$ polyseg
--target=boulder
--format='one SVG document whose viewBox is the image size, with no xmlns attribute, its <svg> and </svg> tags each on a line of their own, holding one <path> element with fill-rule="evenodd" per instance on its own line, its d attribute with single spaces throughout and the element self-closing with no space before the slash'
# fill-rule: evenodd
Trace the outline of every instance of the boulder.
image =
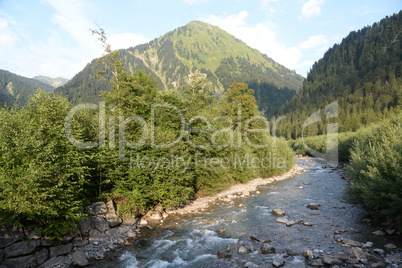
<svg viewBox="0 0 402 268">
<path fill-rule="evenodd" d="M 88 244 L 89 242 L 88 240 L 84 239 L 75 239 L 73 242 L 73 247 L 82 247 Z"/>
<path fill-rule="evenodd" d="M 288 219 L 284 217 L 279 217 L 281 218 L 277 218 L 276 221 L 276 222 L 280 223 L 285 224 L 288 222 Z"/>
<path fill-rule="evenodd" d="M 372 263 L 371 266 L 373 268 L 385 268 L 388 266 L 386 264 L 382 263 Z"/>
<path fill-rule="evenodd" d="M 242 255 L 250 253 L 251 251 L 250 249 L 244 246 L 240 246 L 238 250 L 238 253 Z"/>
<path fill-rule="evenodd" d="M 384 244 L 384 248 L 388 250 L 392 250 L 397 248 L 394 244 L 390 243 L 385 245 Z"/>
<path fill-rule="evenodd" d="M 273 261 L 273 267 L 280 267 L 284 265 L 285 263 L 284 259 L 281 257 L 276 257 Z"/>
<path fill-rule="evenodd" d="M 60 257 L 55 257 L 48 260 L 38 267 L 39 268 L 53 268 L 57 267 L 64 268 L 69 267 L 71 264 L 71 262 L 67 256 L 58 256 Z"/>
<path fill-rule="evenodd" d="M 275 248 L 271 246 L 271 245 L 267 243 L 263 243 L 260 248 L 261 254 L 268 254 L 275 253 Z"/>
<path fill-rule="evenodd" d="M 89 241 L 94 242 L 98 242 L 105 241 L 109 239 L 109 236 L 102 232 L 96 229 L 92 229 L 89 233 Z"/>
<path fill-rule="evenodd" d="M 5 256 L 5 251 L 2 249 L 0 249 L 0 264 L 1 262 L 2 261 L 4 256 Z"/>
<path fill-rule="evenodd" d="M 362 245 L 362 247 L 363 249 L 372 248 L 374 244 L 372 243 L 374 242 L 366 242 L 366 243 Z"/>
<path fill-rule="evenodd" d="M 31 240 L 29 241 L 17 242 L 6 248 L 5 249 L 5 257 L 9 258 L 18 256 L 25 255 L 32 253 L 41 244 L 40 240 Z"/>
<path fill-rule="evenodd" d="M 360 247 L 363 245 L 360 242 L 349 239 L 344 239 L 343 242 L 344 245 L 347 245 L 353 247 Z"/>
<path fill-rule="evenodd" d="M 146 220 L 151 221 L 158 221 L 163 220 L 163 216 L 161 212 L 159 211 L 148 211 L 146 215 L 144 217 Z"/>
<path fill-rule="evenodd" d="M 73 265 L 80 267 L 88 266 L 89 264 L 89 262 L 86 257 L 83 250 L 82 249 L 78 249 L 80 250 L 76 250 L 72 255 L 71 253 L 71 261 Z"/>
<path fill-rule="evenodd" d="M 24 237 L 24 233 L 22 229 L 19 227 L 14 226 L 10 227 L 6 227 L 2 226 L 4 227 L 0 227 L 0 248 L 4 248 L 18 241 Z"/>
<path fill-rule="evenodd" d="M 382 236 L 386 235 L 386 233 L 380 230 L 372 232 L 372 234 L 378 236 Z"/>
<path fill-rule="evenodd" d="M 276 216 L 283 217 L 286 215 L 285 211 L 279 208 L 274 209 L 272 210 L 272 214 Z"/>
<path fill-rule="evenodd" d="M 244 267 L 247 268 L 258 268 L 260 267 L 256 264 L 252 262 L 247 262 Z"/>
<path fill-rule="evenodd" d="M 15 258 L 11 258 L 3 260 L 2 265 L 6 266 L 8 268 L 27 268 L 36 267 L 40 265 L 46 261 L 48 257 L 48 251 L 47 249 L 43 249 L 32 255 L 24 256 Z"/>
<path fill-rule="evenodd" d="M 102 232 L 106 232 L 109 228 L 109 224 L 105 219 L 103 216 L 97 216 L 94 220 L 94 225 L 96 229 Z"/>
<path fill-rule="evenodd" d="M 373 249 L 373 252 L 380 255 L 384 254 L 386 252 L 384 250 L 380 249 L 376 248 L 378 249 Z"/>
<path fill-rule="evenodd" d="M 119 225 L 124 221 L 117 215 L 113 200 L 109 200 L 106 205 L 108 210 L 105 216 L 106 221 L 108 222 L 111 228 L 115 227 Z"/>
<path fill-rule="evenodd" d="M 312 251 L 313 250 L 307 249 L 303 251 L 302 256 L 308 258 L 313 258 L 314 254 Z"/>
<path fill-rule="evenodd" d="M 90 218 L 86 218 L 81 221 L 78 226 L 80 231 L 83 235 L 88 233 L 91 229 L 95 228 L 95 224 L 93 220 Z"/>
<path fill-rule="evenodd" d="M 296 222 L 292 220 L 290 220 L 285 223 L 286 225 L 286 226 L 290 227 L 296 224 Z"/>
<path fill-rule="evenodd" d="M 105 203 L 103 202 L 97 202 L 92 204 L 87 207 L 87 210 L 90 215 L 95 216 L 105 215 L 107 213 L 108 209 Z"/>
<path fill-rule="evenodd" d="M 323 267 L 323 263 L 322 259 L 318 258 L 319 259 L 310 259 L 309 262 L 310 265 L 316 267 Z"/>
<path fill-rule="evenodd" d="M 50 257 L 57 257 L 57 256 L 69 254 L 72 251 L 73 247 L 73 243 L 67 243 L 69 244 L 55 246 L 50 248 L 49 247 L 49 251 Z"/>
</svg>

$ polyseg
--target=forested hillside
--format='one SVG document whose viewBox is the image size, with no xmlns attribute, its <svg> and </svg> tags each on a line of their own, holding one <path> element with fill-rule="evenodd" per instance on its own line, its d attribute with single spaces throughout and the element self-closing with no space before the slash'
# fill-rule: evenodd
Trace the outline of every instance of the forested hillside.
<svg viewBox="0 0 402 268">
<path fill-rule="evenodd" d="M 53 78 L 46 76 L 38 75 L 40 76 L 34 76 L 33 78 L 40 81 L 45 83 L 51 86 L 56 88 L 57 87 L 61 86 L 65 84 L 70 80 L 62 77 Z"/>
<path fill-rule="evenodd" d="M 182 27 L 176 29 L 148 43 L 131 48 L 120 50 L 121 59 L 126 68 L 132 72 L 141 69 L 150 75 L 157 81 L 159 89 L 180 89 L 189 84 L 192 75 L 201 74 L 209 80 L 215 92 L 220 93 L 234 82 L 246 82 L 255 90 L 260 109 L 268 114 L 276 110 L 293 97 L 301 87 L 303 78 L 294 72 L 277 63 L 265 55 L 249 47 L 241 41 L 217 27 L 202 22 L 194 21 Z M 64 86 L 60 87 L 56 91 L 68 97 L 73 103 L 84 102 L 92 102 L 100 99 L 100 92 L 104 90 L 110 90 L 110 84 L 106 81 L 99 81 L 95 76 L 96 70 L 103 69 L 96 65 L 97 61 L 93 61 Z M 110 74 L 105 77 L 110 80 Z"/>
<path fill-rule="evenodd" d="M 0 69 L 0 106 L 2 103 L 12 107 L 13 104 L 24 105 L 28 102 L 29 96 L 33 94 L 38 88 L 40 88 L 46 91 L 50 91 L 54 90 L 54 87 L 42 82 L 35 79 L 25 77 Z"/>
<path fill-rule="evenodd" d="M 322 109 L 331 102 L 338 101 L 339 105 L 339 121 L 340 131 L 355 131 L 362 126 L 382 119 L 402 108 L 402 11 L 390 17 L 387 17 L 371 26 L 352 32 L 339 44 L 335 45 L 325 53 L 324 57 L 314 64 L 303 86 L 303 90 L 277 113 L 288 117 L 280 123 L 279 134 L 289 138 L 300 137 L 304 121 L 318 109 Z M 305 135 L 316 135 L 325 134 L 326 119 L 322 118 L 321 122 L 309 126 L 305 131 Z M 325 116 L 325 111 L 321 114 Z"/>
</svg>

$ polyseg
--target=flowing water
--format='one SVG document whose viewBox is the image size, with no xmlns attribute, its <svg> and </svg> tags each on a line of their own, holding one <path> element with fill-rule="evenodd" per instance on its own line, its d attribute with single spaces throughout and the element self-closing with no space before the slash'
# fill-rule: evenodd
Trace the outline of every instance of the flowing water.
<svg viewBox="0 0 402 268">
<path fill-rule="evenodd" d="M 235 204 L 225 203 L 217 203 L 211 206 L 201 214 L 194 214 L 177 217 L 169 217 L 164 223 L 163 229 L 159 227 L 152 230 L 142 229 L 143 237 L 135 244 L 124 249 L 124 253 L 117 260 L 97 262 L 93 267 L 114 268 L 154 267 L 192 267 L 222 267 L 223 260 L 218 259 L 217 252 L 224 249 L 242 239 L 246 240 L 253 234 L 270 239 L 276 248 L 284 248 L 289 247 L 297 253 L 307 248 L 313 249 L 317 248 L 329 251 L 338 249 L 333 237 L 334 232 L 340 231 L 343 237 L 353 239 L 362 242 L 372 241 L 378 248 L 388 242 L 381 237 L 375 237 L 371 234 L 372 228 L 362 220 L 367 216 L 365 211 L 358 206 L 347 203 L 344 199 L 344 195 L 347 182 L 342 179 L 339 174 L 323 163 L 313 159 L 299 159 L 297 163 L 307 171 L 290 179 L 259 187 L 259 194 L 253 194 L 249 197 L 234 199 Z M 299 224 L 289 227 L 274 221 L 278 218 L 271 213 L 272 208 L 282 208 L 286 213 L 289 219 L 311 222 L 313 226 L 306 226 Z M 295 257 L 291 262 L 287 262 L 286 267 L 304 267 L 303 257 Z M 320 204 L 319 210 L 311 210 L 306 207 L 311 202 Z"/>
</svg>

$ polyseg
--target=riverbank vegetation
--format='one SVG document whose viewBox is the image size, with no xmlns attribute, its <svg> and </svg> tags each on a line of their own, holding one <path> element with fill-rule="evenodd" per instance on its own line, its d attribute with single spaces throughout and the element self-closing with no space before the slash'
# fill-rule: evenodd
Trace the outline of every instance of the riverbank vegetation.
<svg viewBox="0 0 402 268">
<path fill-rule="evenodd" d="M 336 134 L 338 137 L 338 143 L 339 161 L 348 163 L 348 170 L 351 180 L 349 191 L 353 199 L 371 209 L 374 213 L 374 218 L 378 220 L 388 220 L 397 225 L 399 229 L 402 229 L 402 217 L 400 213 L 402 206 L 402 192 L 400 191 L 402 184 L 402 141 L 400 137 L 402 132 L 402 113 L 400 112 L 393 116 L 378 123 L 363 127 L 355 132 L 347 132 Z M 291 147 L 299 154 L 316 156 L 309 151 L 310 149 L 323 154 L 329 153 L 335 148 L 326 148 L 326 141 L 329 137 L 326 135 L 312 136 L 289 141 Z"/>
</svg>

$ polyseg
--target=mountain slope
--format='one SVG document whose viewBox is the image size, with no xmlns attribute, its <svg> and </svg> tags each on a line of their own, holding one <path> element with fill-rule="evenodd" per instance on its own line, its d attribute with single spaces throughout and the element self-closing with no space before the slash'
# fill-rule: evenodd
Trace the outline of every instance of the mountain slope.
<svg viewBox="0 0 402 268">
<path fill-rule="evenodd" d="M 340 44 L 336 44 L 325 53 L 324 57 L 314 64 L 303 86 L 303 90 L 278 112 L 278 114 L 286 114 L 287 119 L 281 122 L 279 129 L 280 134 L 289 138 L 301 137 L 303 124 L 308 117 L 332 102 L 338 101 L 339 107 L 339 125 L 341 132 L 354 131 L 362 126 L 379 120 L 388 116 L 388 114 L 402 109 L 402 11 L 397 14 L 385 18 L 379 22 L 358 31 L 351 32 Z M 325 134 L 326 120 L 324 116 L 318 124 L 311 124 L 304 132 L 309 135 Z M 323 110 L 321 115 L 326 115 Z"/>
<path fill-rule="evenodd" d="M 45 83 L 51 86 L 56 88 L 57 87 L 62 86 L 68 82 L 70 80 L 62 77 L 53 78 L 45 76 L 34 76 L 33 79 L 35 79 Z"/>
<path fill-rule="evenodd" d="M 54 90 L 54 87 L 42 82 L 35 79 L 25 77 L 0 69 L 0 104 L 2 103 L 10 106 L 14 104 L 22 105 L 26 104 L 28 100 L 30 95 L 34 93 L 38 88 L 48 91 Z"/>
<path fill-rule="evenodd" d="M 260 108 L 268 113 L 276 109 L 291 98 L 301 87 L 303 78 L 294 72 L 289 70 L 256 50 L 249 47 L 241 41 L 217 27 L 198 21 L 193 21 L 182 27 L 176 29 L 148 43 L 127 49 L 120 50 L 120 54 L 124 64 L 132 71 L 142 69 L 153 76 L 158 82 L 160 89 L 179 88 L 187 84 L 188 76 L 192 73 L 199 71 L 207 76 L 207 79 L 211 81 L 216 91 L 220 92 L 236 81 L 252 84 L 256 90 L 256 95 L 260 97 Z M 87 101 L 94 101 L 99 99 L 99 92 L 111 86 L 103 81 L 96 81 L 94 75 L 96 67 L 94 61 L 64 86 L 60 87 L 56 91 L 68 96 L 72 102 Z M 272 99 L 271 95 L 275 96 L 281 99 Z"/>
</svg>

